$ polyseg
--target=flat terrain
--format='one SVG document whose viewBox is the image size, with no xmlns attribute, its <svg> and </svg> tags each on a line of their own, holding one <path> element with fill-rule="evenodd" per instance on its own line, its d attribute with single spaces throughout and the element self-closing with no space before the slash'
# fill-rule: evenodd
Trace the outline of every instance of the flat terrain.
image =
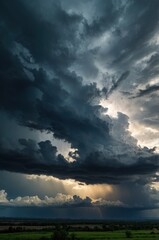
<svg viewBox="0 0 159 240">
<path fill-rule="evenodd" d="M 0 240 L 42 240 L 46 239 L 51 240 L 54 232 L 58 234 L 63 232 L 65 237 L 69 232 L 69 236 L 68 240 L 122 240 L 126 239 L 139 240 L 159 240 L 159 221 L 131 221 L 105 221 L 101 222 L 97 221 L 85 221 L 59 220 L 50 220 L 16 219 L 7 219 L 3 218 L 5 219 L 0 219 Z M 125 234 L 129 232 L 129 236 Z M 57 235 L 58 237 L 61 235 Z"/>
<path fill-rule="evenodd" d="M 125 231 L 121 230 L 123 231 L 112 231 L 102 232 L 104 231 L 97 232 L 93 232 L 89 231 L 89 232 L 84 231 L 78 232 L 73 232 L 75 233 L 75 237 L 80 240 L 121 240 L 125 239 L 140 240 L 155 240 L 153 239 L 159 240 L 159 234 L 157 233 L 152 234 L 150 230 L 136 230 L 131 231 L 132 235 L 132 237 L 131 238 L 127 238 L 125 234 Z M 0 233 L 0 240 L 37 240 L 41 238 L 42 237 L 51 237 L 52 233 L 50 232 L 41 232 L 35 231 L 37 232 L 32 232 L 12 233 Z"/>
<path fill-rule="evenodd" d="M 117 240 L 128 239 L 125 234 L 125 231 L 113 231 L 111 232 L 80 232 L 76 233 L 76 236 L 80 239 L 89 240 L 93 240 L 97 239 L 102 240 L 102 239 L 109 240 Z M 150 240 L 157 239 L 159 240 L 159 234 L 151 234 L 151 232 L 149 231 L 144 230 L 142 231 L 131 231 L 132 235 L 132 237 L 129 239 L 137 240 L 143 240 L 145 239 Z"/>
<path fill-rule="evenodd" d="M 0 233 L 0 240 L 38 240 L 42 237 L 51 237 L 52 234 L 49 232 L 23 232 L 19 233 Z"/>
</svg>

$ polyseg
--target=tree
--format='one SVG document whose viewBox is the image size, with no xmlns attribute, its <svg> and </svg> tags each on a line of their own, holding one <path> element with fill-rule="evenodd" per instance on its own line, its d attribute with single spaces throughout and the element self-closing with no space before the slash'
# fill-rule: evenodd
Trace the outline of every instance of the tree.
<svg viewBox="0 0 159 240">
<path fill-rule="evenodd" d="M 76 238 L 74 233 L 71 233 L 70 238 L 71 240 L 75 240 Z"/>
<path fill-rule="evenodd" d="M 68 240 L 69 239 L 69 235 L 67 230 L 63 228 L 59 227 L 57 227 L 53 234 L 52 239 L 53 240 Z"/>
<path fill-rule="evenodd" d="M 129 230 L 128 229 L 125 233 L 125 234 L 127 238 L 131 238 L 132 236 L 132 232 Z"/>
</svg>

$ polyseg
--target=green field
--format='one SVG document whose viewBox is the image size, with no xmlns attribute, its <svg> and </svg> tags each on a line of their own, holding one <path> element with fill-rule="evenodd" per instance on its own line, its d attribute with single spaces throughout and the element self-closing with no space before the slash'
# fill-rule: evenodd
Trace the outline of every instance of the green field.
<svg viewBox="0 0 159 240">
<path fill-rule="evenodd" d="M 85 239 L 92 240 L 98 239 L 100 240 L 104 240 L 102 239 L 109 240 L 117 240 L 128 239 L 130 238 L 126 238 L 125 231 L 115 231 L 111 232 L 80 232 L 76 233 L 76 236 L 80 239 L 87 240 Z M 132 237 L 129 239 L 138 240 L 144 240 L 142 239 L 152 240 L 156 239 L 159 240 L 159 235 L 151 234 L 150 231 L 146 231 L 146 230 L 144 231 L 131 231 L 132 233 Z"/>
<path fill-rule="evenodd" d="M 121 231 L 103 232 L 83 232 L 75 232 L 75 235 L 77 239 L 86 240 L 121 240 L 125 239 L 142 240 L 146 239 L 149 240 L 155 240 L 153 239 L 159 240 L 159 234 L 151 234 L 150 231 L 142 230 L 144 231 L 131 231 L 132 233 L 132 237 L 130 238 L 126 238 L 125 233 L 125 231 Z M 41 238 L 42 237 L 51 237 L 52 233 L 50 232 L 25 232 L 21 233 L 6 233 L 0 234 L 0 240 L 37 240 Z"/>
<path fill-rule="evenodd" d="M 0 240 L 38 240 L 42 237 L 49 237 L 53 234 L 49 232 L 40 232 L 36 231 L 38 232 L 29 232 L 13 233 L 1 233 L 0 236 Z"/>
</svg>

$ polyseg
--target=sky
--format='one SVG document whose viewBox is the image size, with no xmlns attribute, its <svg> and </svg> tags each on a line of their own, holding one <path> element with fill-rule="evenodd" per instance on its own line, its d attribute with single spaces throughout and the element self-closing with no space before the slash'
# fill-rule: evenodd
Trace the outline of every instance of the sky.
<svg viewBox="0 0 159 240">
<path fill-rule="evenodd" d="M 0 217 L 53 218 L 92 219 L 146 219 L 159 218 L 159 115 L 158 111 L 159 93 L 159 0 L 58 0 L 0 0 L 0 7 L 0 135 Z"/>
</svg>

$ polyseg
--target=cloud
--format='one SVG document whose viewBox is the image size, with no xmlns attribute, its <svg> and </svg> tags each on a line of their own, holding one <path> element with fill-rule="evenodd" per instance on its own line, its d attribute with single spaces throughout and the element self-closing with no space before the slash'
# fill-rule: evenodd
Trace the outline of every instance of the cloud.
<svg viewBox="0 0 159 240">
<path fill-rule="evenodd" d="M 107 95 L 108 98 L 110 94 L 111 95 L 113 92 L 113 91 L 117 90 L 117 89 L 124 80 L 127 79 L 128 75 L 129 77 L 130 72 L 128 71 L 127 71 L 123 73 L 120 77 L 114 84 L 110 89 Z"/>
<path fill-rule="evenodd" d="M 96 199 L 93 203 L 93 200 L 88 197 L 84 198 L 82 198 L 76 195 L 70 196 L 72 195 L 67 195 L 60 193 L 59 193 L 54 197 L 50 197 L 46 196 L 42 199 L 37 196 L 25 196 L 23 197 L 19 196 L 13 199 L 8 199 L 5 190 L 1 190 L 0 193 L 0 205 L 3 206 L 11 206 L 15 207 L 30 206 L 35 206 L 40 207 L 44 206 L 61 207 L 90 207 L 94 205 L 96 206 L 105 205 L 111 205 L 113 206 L 118 205 L 119 202 L 112 202 L 112 203 L 109 201 L 103 201 L 100 199 L 96 201 Z"/>
<path fill-rule="evenodd" d="M 54 176 L 60 179 L 73 179 L 87 184 L 106 183 L 116 185 L 121 189 L 127 184 L 126 191 L 130 191 L 130 187 L 134 184 L 146 199 L 148 195 L 144 193 L 145 187 L 153 181 L 159 168 L 159 155 L 147 147 L 143 148 L 137 145 L 137 140 L 133 138 L 129 129 L 129 117 L 121 111 L 116 118 L 109 117 L 106 106 L 102 107 L 101 102 L 106 96 L 111 97 L 120 91 L 131 92 L 138 87 L 139 93 L 137 93 L 138 99 L 133 98 L 129 112 L 132 117 L 131 109 L 134 109 L 135 119 L 148 125 L 158 126 L 158 98 L 154 97 L 152 102 L 141 103 L 142 99 L 138 96 L 146 97 L 158 90 L 158 85 L 154 84 L 142 90 L 138 86 L 145 80 L 147 82 L 151 76 L 157 76 L 158 55 L 151 53 L 156 52 L 157 44 L 151 41 L 156 34 L 158 25 L 158 1 L 154 0 L 152 4 L 149 0 L 133 1 L 95 1 L 86 3 L 97 13 L 95 15 L 84 9 L 80 3 L 79 12 L 69 0 L 70 8 L 63 9 L 64 2 L 46 1 L 46 4 L 39 0 L 35 3 L 19 0 L 13 2 L 2 0 L 0 6 L 1 43 L 0 48 L 1 53 L 0 66 L 0 112 L 5 114 L 7 120 L 14 119 L 15 125 L 20 126 L 21 131 L 27 128 L 34 133 L 39 131 L 51 134 L 57 139 L 67 142 L 72 149 L 68 152 L 73 161 L 69 163 L 68 158 L 57 151 L 57 147 L 49 140 L 33 139 L 32 134 L 28 134 L 22 138 L 14 131 L 18 141 L 16 145 L 0 143 L 0 169 L 15 172 L 31 174 L 44 174 L 48 176 Z M 93 204 L 90 198 L 82 199 L 78 196 L 68 197 L 59 194 L 57 198 L 47 197 L 43 199 L 35 195 L 15 198 L 9 202 L 14 205 L 32 205 L 51 204 L 55 205 L 59 202 L 68 206 L 89 206 Z M 99 205 L 105 204 L 118 206 L 125 202 L 120 199 L 116 203 L 114 199 L 104 203 L 99 201 Z M 137 111 L 139 106 L 144 106 L 146 113 Z M 6 201 L 7 196 L 3 190 L 0 197 Z M 7 124 L 3 122 L 1 128 L 5 128 L 8 133 Z M 143 60 L 150 52 L 151 54 L 148 60 Z M 120 102 L 120 98 L 116 98 L 114 102 Z M 152 69 L 150 74 L 147 78 L 146 75 Z"/>
<path fill-rule="evenodd" d="M 0 190 L 0 204 L 3 204 L 8 202 L 7 197 L 7 192 L 6 194 L 5 190 Z"/>
<path fill-rule="evenodd" d="M 90 37 L 95 37 L 99 36 L 112 27 L 112 25 L 115 25 L 118 20 L 118 18 L 123 10 L 124 10 L 124 6 L 122 5 L 121 4 L 118 8 L 112 1 L 103 2 L 105 1 L 95 1 L 94 4 L 97 8 L 95 13 L 91 20 L 92 20 L 91 23 L 87 23 L 89 22 L 85 20 L 84 22 L 84 26 L 85 34 L 89 36 Z"/>
<path fill-rule="evenodd" d="M 9 63 L 3 67 L 3 79 L 1 100 L 1 108 L 14 118 L 23 126 L 36 130 L 53 132 L 54 137 L 70 142 L 72 148 L 77 149 L 74 154 L 71 153 L 75 161 L 74 163 L 68 163 L 66 159 L 61 155 L 57 153 L 56 147 L 51 145 L 50 141 L 44 141 L 37 143 L 34 140 L 20 139 L 19 142 L 21 149 L 6 149 L 6 147 L 1 147 L 1 169 L 26 173 L 53 175 L 62 179 L 69 178 L 89 183 L 117 183 L 126 180 L 135 175 L 155 174 L 158 168 L 158 156 L 141 149 L 134 145 L 135 140 L 133 140 L 128 132 L 128 121 L 123 114 L 119 115 L 118 120 L 112 120 L 107 116 L 101 115 L 107 110 L 99 105 L 100 100 L 103 94 L 96 84 L 82 85 L 82 79 L 73 72 L 66 70 L 60 71 L 56 77 L 50 78 L 48 72 L 42 68 L 38 69 L 29 69 L 35 80 L 30 80 L 23 70 L 23 65 L 15 55 L 4 47 L 2 47 L 6 61 Z M 121 83 L 129 73 L 125 72 L 117 81 Z M 8 65 L 11 72 L 15 74 L 14 79 L 8 72 Z M 93 179 L 93 175 L 96 171 L 98 178 Z M 123 132 L 119 132 L 116 126 L 120 126 Z M 146 167 L 149 166 L 149 171 Z M 131 164 L 127 165 L 129 161 Z M 143 165 L 141 168 L 141 161 Z"/>
<path fill-rule="evenodd" d="M 129 98 L 136 98 L 145 96 L 153 93 L 158 91 L 159 90 L 159 86 L 157 85 L 151 85 L 153 86 L 147 85 L 145 89 L 139 89 L 139 93 L 136 94 L 136 96 L 132 97 Z"/>
<path fill-rule="evenodd" d="M 38 195 L 32 196 L 25 196 L 23 197 L 19 196 L 13 199 L 8 199 L 5 190 L 1 190 L 0 192 L 1 196 L 0 206 L 22 207 L 26 206 L 35 207 L 51 207 L 92 207 L 124 207 L 122 208 L 129 207 L 118 200 L 116 201 L 105 200 L 100 198 L 98 199 L 92 199 L 88 197 L 84 198 L 82 198 L 76 195 L 70 196 L 72 195 L 67 195 L 60 193 L 59 193 L 54 197 L 50 197 L 46 196 L 42 199 L 37 196 Z"/>
<path fill-rule="evenodd" d="M 25 146 L 24 148 L 15 150 L 1 149 L 1 169 L 12 171 L 16 171 L 31 174 L 41 174 L 52 175 L 61 179 L 74 179 L 78 181 L 89 183 L 107 183 L 116 184 L 125 181 L 129 181 L 133 182 L 141 179 L 145 182 L 150 180 L 150 176 L 155 176 L 158 168 L 158 155 L 153 153 L 150 149 L 146 148 L 142 149 L 138 147 L 132 145 L 132 149 L 130 149 L 130 145 L 124 144 L 120 142 L 116 142 L 114 146 L 112 145 L 104 151 L 94 151 L 89 154 L 83 160 L 79 157 L 73 162 L 69 162 L 60 154 L 55 154 L 56 148 L 52 146 L 49 141 L 41 142 L 36 147 L 36 143 L 30 140 L 26 141 L 19 141 Z M 94 173 L 97 176 L 94 179 Z"/>
<path fill-rule="evenodd" d="M 51 197 L 45 196 L 44 198 L 40 198 L 36 195 L 32 196 L 22 196 L 24 197 L 19 196 L 13 199 L 11 198 L 9 199 L 5 190 L 1 190 L 0 192 L 1 196 L 0 207 L 15 207 L 13 208 L 21 207 L 19 208 L 26 207 L 36 207 L 40 208 L 44 207 L 51 208 L 49 207 L 56 208 L 90 208 L 113 209 L 118 208 L 131 210 L 132 209 L 144 210 L 149 209 L 157 209 L 159 205 L 154 196 L 157 197 L 156 192 L 151 192 L 152 196 L 148 198 L 148 189 L 140 189 L 140 185 L 136 188 L 133 187 L 132 190 L 138 191 L 139 189 L 139 194 L 143 199 L 143 195 L 146 199 L 142 201 L 135 196 L 132 200 L 128 199 L 131 195 L 127 195 L 126 196 L 127 192 L 125 192 L 124 197 L 127 199 L 120 200 L 108 200 L 100 198 L 96 199 L 92 199 L 88 197 L 82 198 L 80 196 L 74 195 L 68 195 L 60 193 L 58 193 L 55 197 Z M 127 186 L 121 187 L 126 190 Z M 122 199 L 120 195 L 118 197 Z M 141 190 L 142 192 L 141 194 L 140 192 Z M 127 204 L 126 200 L 128 200 Z"/>
<path fill-rule="evenodd" d="M 157 50 L 156 48 L 155 51 L 150 54 L 145 58 L 141 60 L 139 64 L 141 64 L 142 68 L 141 69 L 141 73 L 140 73 L 141 75 L 139 79 L 141 83 L 142 82 L 145 83 L 146 81 L 149 85 L 149 82 L 153 81 L 153 79 L 158 78 L 159 70 L 158 72 L 159 60 L 159 56 L 156 50 Z"/>
</svg>

